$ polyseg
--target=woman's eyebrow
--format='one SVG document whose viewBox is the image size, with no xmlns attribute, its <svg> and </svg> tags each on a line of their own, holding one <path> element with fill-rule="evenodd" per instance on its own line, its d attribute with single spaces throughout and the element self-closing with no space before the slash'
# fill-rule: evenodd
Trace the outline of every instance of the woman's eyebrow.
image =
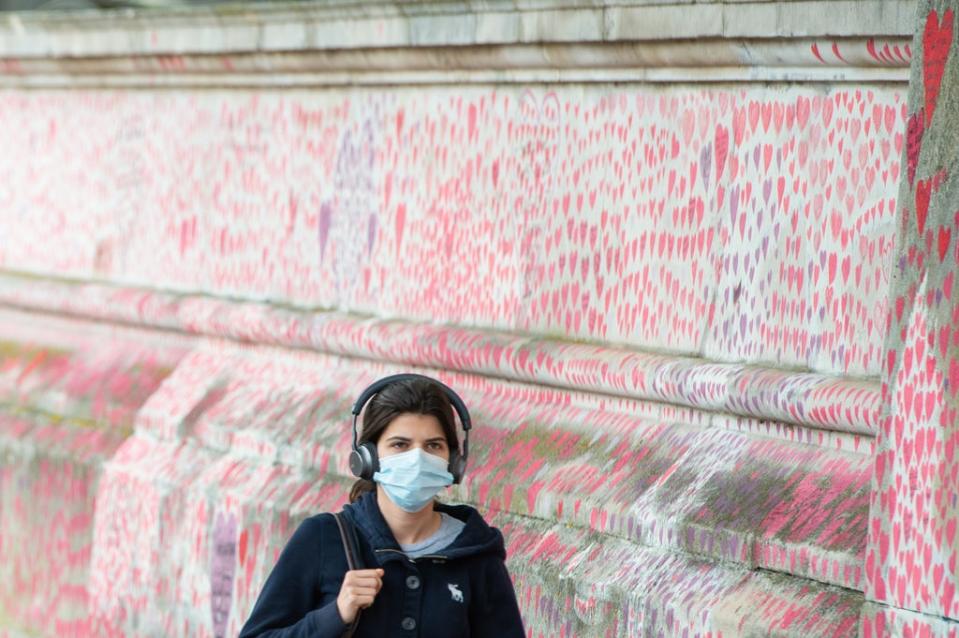
<svg viewBox="0 0 959 638">
<path fill-rule="evenodd" d="M 394 435 L 387 438 L 386 441 L 389 442 L 397 441 L 398 442 L 405 442 L 409 443 L 413 440 L 411 438 L 399 435 Z M 445 437 L 440 436 L 427 439 L 423 442 L 427 443 L 440 442 L 445 442 Z"/>
</svg>

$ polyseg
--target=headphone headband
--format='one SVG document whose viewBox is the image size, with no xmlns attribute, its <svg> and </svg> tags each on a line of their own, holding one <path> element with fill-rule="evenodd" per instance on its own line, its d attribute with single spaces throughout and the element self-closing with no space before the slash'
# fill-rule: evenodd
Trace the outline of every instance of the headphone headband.
<svg viewBox="0 0 959 638">
<path fill-rule="evenodd" d="M 350 465 L 354 474 L 362 478 L 370 479 L 378 466 L 374 446 L 368 442 L 358 446 L 357 420 L 365 405 L 378 393 L 393 383 L 410 380 L 422 380 L 436 385 L 444 392 L 458 416 L 464 433 L 462 454 L 451 453 L 450 470 L 454 477 L 454 482 L 459 483 L 465 470 L 468 457 L 469 432 L 471 428 L 471 419 L 465 404 L 458 394 L 445 384 L 431 377 L 413 373 L 401 373 L 388 376 L 378 380 L 366 388 L 355 401 L 352 408 L 352 449 Z"/>
<path fill-rule="evenodd" d="M 423 375 L 412 373 L 401 373 L 388 376 L 378 380 L 366 388 L 355 401 L 352 410 L 352 416 L 358 417 L 369 400 L 376 394 L 388 386 L 396 382 L 408 380 L 423 380 L 439 386 L 446 394 L 460 419 L 463 431 L 468 431 L 472 428 L 469 414 L 465 404 L 456 392 L 439 380 Z"/>
</svg>

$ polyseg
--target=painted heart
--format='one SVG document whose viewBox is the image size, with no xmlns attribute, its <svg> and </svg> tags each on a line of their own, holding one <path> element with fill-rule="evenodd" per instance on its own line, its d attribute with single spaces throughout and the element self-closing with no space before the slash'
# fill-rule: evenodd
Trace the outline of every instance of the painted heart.
<svg viewBox="0 0 959 638">
<path fill-rule="evenodd" d="M 751 101 L 748 106 L 748 116 L 750 127 L 750 132 L 755 132 L 760 114 L 760 103 L 753 101 Z"/>
<path fill-rule="evenodd" d="M 406 208 L 405 204 L 400 204 L 396 206 L 395 223 L 396 249 L 398 255 L 402 248 L 403 233 L 405 229 L 406 213 Z"/>
<path fill-rule="evenodd" d="M 734 108 L 733 123 L 734 139 L 737 146 L 742 143 L 744 135 L 746 122 L 746 108 Z"/>
<path fill-rule="evenodd" d="M 829 130 L 833 112 L 833 100 L 827 99 L 823 102 L 822 111 L 822 122 L 823 128 Z M 831 136 L 835 131 L 830 131 Z"/>
<path fill-rule="evenodd" d="M 944 261 L 945 255 L 947 254 L 949 245 L 951 238 L 951 228 L 944 226 L 940 226 L 938 233 L 938 250 L 940 262 Z"/>
<path fill-rule="evenodd" d="M 885 126 L 887 133 L 891 134 L 895 127 L 896 117 L 895 109 L 890 106 L 885 108 L 884 113 L 884 120 Z"/>
<path fill-rule="evenodd" d="M 937 11 L 933 9 L 927 16 L 923 34 L 923 77 L 926 111 L 926 126 L 929 126 L 933 118 L 942 78 L 953 37 L 953 12 L 950 8 L 944 13 L 941 22 Z"/>
<path fill-rule="evenodd" d="M 719 182 L 722 176 L 725 167 L 729 145 L 729 132 L 727 128 L 723 126 L 717 126 L 715 133 L 714 143 L 716 167 L 716 181 Z"/>
<path fill-rule="evenodd" d="M 916 191 L 915 198 L 917 226 L 920 237 L 923 235 L 931 196 L 932 184 L 931 180 L 920 180 L 916 185 Z"/>
<path fill-rule="evenodd" d="M 924 130 L 924 111 L 922 109 L 910 116 L 907 125 L 907 138 L 906 142 L 907 148 L 907 174 L 910 186 L 914 184 L 914 180 L 919 158 Z"/>
</svg>

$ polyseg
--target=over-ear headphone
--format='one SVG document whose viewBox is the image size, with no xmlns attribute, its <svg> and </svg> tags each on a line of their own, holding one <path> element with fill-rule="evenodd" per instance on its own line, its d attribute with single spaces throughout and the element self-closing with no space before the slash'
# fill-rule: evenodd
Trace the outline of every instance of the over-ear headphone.
<svg viewBox="0 0 959 638">
<path fill-rule="evenodd" d="M 375 444 L 368 441 L 358 446 L 357 420 L 364 407 L 374 395 L 395 382 L 410 380 L 423 380 L 431 383 L 443 390 L 457 414 L 464 432 L 462 454 L 451 449 L 448 470 L 453 476 L 453 483 L 460 483 L 466 469 L 468 456 L 468 442 L 471 423 L 469 413 L 462 399 L 450 388 L 441 382 L 428 376 L 411 373 L 403 373 L 385 377 L 368 386 L 355 401 L 352 410 L 353 419 L 352 428 L 352 450 L 349 461 L 350 469 L 355 476 L 372 481 L 373 474 L 380 468 Z"/>
</svg>

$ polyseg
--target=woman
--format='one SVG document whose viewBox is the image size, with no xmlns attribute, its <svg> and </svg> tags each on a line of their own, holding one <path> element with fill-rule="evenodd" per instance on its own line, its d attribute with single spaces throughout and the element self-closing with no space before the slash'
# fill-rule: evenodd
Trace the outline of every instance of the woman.
<svg viewBox="0 0 959 638">
<path fill-rule="evenodd" d="M 473 507 L 444 505 L 434 500 L 435 494 L 461 477 L 467 457 L 469 418 L 464 405 L 452 390 L 432 379 L 418 375 L 394 375 L 367 388 L 354 405 L 352 470 L 360 476 L 341 515 L 356 531 L 361 568 L 349 571 L 338 525 L 330 513 L 307 518 L 294 533 L 265 584 L 240 637 L 288 637 L 339 638 L 354 629 L 354 638 L 412 637 L 437 638 L 483 637 L 518 638 L 525 636 L 513 587 L 505 565 L 505 549 L 501 533 L 488 525 Z M 454 406 L 465 430 L 462 456 L 454 424 Z M 359 445 L 356 439 L 356 418 L 368 400 Z"/>
</svg>

